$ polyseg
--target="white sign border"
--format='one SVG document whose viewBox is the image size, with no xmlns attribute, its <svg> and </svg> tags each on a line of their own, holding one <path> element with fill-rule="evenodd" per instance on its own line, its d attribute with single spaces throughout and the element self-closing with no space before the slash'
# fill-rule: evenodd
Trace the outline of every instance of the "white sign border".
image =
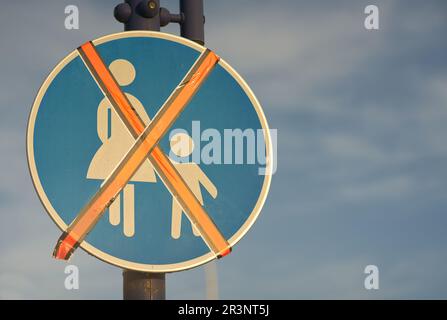
<svg viewBox="0 0 447 320">
<path fill-rule="evenodd" d="M 37 170 L 34 157 L 34 134 L 35 122 L 38 111 L 43 98 L 47 90 L 57 75 L 74 59 L 78 56 L 78 51 L 74 50 L 57 65 L 45 80 L 37 94 L 30 113 L 27 130 L 27 152 L 28 164 L 33 183 L 39 197 L 44 207 L 51 218 L 62 231 L 65 231 L 68 227 L 58 214 L 50 202 L 41 184 Z M 232 75 L 248 96 L 255 109 L 264 131 L 264 137 L 266 144 L 266 159 L 270 159 L 267 163 L 266 173 L 260 195 L 254 208 L 248 218 L 240 228 L 228 241 L 231 247 L 234 247 L 239 240 L 245 235 L 257 219 L 264 204 L 270 187 L 272 175 L 271 174 L 273 166 L 273 151 L 271 138 L 268 124 L 265 115 L 259 102 L 252 91 L 247 84 L 237 72 L 227 63 L 222 58 L 219 63 L 228 73 Z M 82 248 L 90 254 L 103 261 L 121 268 L 145 272 L 150 272 L 167 273 L 180 271 L 196 267 L 215 259 L 214 253 L 210 252 L 196 258 L 178 263 L 157 265 L 136 263 L 115 257 L 98 249 L 86 241 L 83 241 L 80 246 Z M 206 49 L 203 46 L 184 38 L 173 35 L 160 32 L 142 31 L 129 31 L 107 35 L 92 41 L 95 46 L 118 39 L 140 37 L 159 38 L 179 43 L 194 49 L 201 53 Z"/>
</svg>

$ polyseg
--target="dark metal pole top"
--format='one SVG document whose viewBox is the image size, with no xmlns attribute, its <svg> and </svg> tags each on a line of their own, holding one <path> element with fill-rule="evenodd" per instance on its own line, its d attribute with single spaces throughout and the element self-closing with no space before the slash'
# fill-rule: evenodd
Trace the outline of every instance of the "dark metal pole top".
<svg viewBox="0 0 447 320">
<path fill-rule="evenodd" d="M 203 45 L 205 41 L 204 34 L 204 25 L 205 21 L 203 0 L 180 0 L 180 13 L 183 18 L 181 25 L 181 36 L 187 38 Z"/>
<path fill-rule="evenodd" d="M 115 7 L 114 14 L 115 18 L 120 22 L 124 23 L 125 27 L 125 31 L 138 30 L 143 30 L 160 31 L 160 0 L 125 0 L 125 2 L 120 4 Z"/>
<path fill-rule="evenodd" d="M 115 7 L 114 16 L 119 22 L 123 23 L 125 27 L 125 31 L 138 30 L 143 30 L 160 31 L 160 26 L 165 26 L 172 22 L 180 24 L 181 36 L 203 45 L 205 41 L 204 32 L 204 25 L 205 21 L 203 0 L 179 0 L 180 4 L 180 14 L 172 14 L 165 8 L 160 8 L 160 0 L 124 0 L 126 1 Z"/>
</svg>

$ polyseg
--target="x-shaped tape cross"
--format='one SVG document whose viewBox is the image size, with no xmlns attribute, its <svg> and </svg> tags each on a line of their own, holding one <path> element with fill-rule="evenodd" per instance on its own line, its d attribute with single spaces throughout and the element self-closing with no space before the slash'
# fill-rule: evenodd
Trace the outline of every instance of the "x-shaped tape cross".
<svg viewBox="0 0 447 320">
<path fill-rule="evenodd" d="M 203 52 L 148 125 L 145 124 L 123 92 L 115 79 L 100 56 L 93 43 L 88 42 L 78 48 L 78 52 L 96 82 L 134 138 L 135 142 L 121 161 L 104 182 L 98 191 L 83 208 L 59 239 L 53 253 L 54 258 L 68 260 L 73 253 L 93 228 L 110 205 L 146 159 L 148 159 L 167 188 L 179 203 L 190 220 L 196 226 L 204 240 L 219 259 L 231 252 L 231 248 L 226 240 L 171 162 L 158 145 L 160 141 L 205 81 L 220 59 L 215 53 L 208 49 Z"/>
</svg>

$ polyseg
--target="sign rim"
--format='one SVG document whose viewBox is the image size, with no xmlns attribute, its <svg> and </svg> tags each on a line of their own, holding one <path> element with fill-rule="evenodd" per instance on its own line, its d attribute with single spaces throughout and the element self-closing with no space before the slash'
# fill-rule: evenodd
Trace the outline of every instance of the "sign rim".
<svg viewBox="0 0 447 320">
<path fill-rule="evenodd" d="M 65 57 L 54 67 L 41 86 L 34 100 L 28 119 L 26 138 L 28 166 L 35 190 L 46 212 L 61 231 L 65 231 L 68 226 L 61 218 L 50 202 L 41 184 L 34 157 L 34 135 L 35 121 L 43 98 L 48 88 L 59 73 L 73 60 L 79 55 L 75 49 Z M 225 60 L 221 59 L 218 64 L 233 77 L 248 97 L 255 110 L 264 132 L 264 138 L 266 146 L 266 159 L 270 159 L 266 165 L 266 172 L 261 191 L 252 212 L 234 235 L 227 240 L 231 247 L 237 244 L 240 240 L 250 229 L 259 216 L 269 191 L 272 177 L 273 159 L 273 148 L 268 124 L 265 115 L 259 102 L 247 83 L 242 78 Z M 207 263 L 216 258 L 211 251 L 193 259 L 171 264 L 142 264 L 118 258 L 99 249 L 84 240 L 80 245 L 83 250 L 102 261 L 121 268 L 145 272 L 170 273 L 190 269 Z M 161 32 L 145 31 L 125 31 L 104 36 L 92 41 L 95 46 L 118 39 L 143 37 L 164 39 L 185 45 L 201 53 L 207 48 L 182 37 Z"/>
</svg>

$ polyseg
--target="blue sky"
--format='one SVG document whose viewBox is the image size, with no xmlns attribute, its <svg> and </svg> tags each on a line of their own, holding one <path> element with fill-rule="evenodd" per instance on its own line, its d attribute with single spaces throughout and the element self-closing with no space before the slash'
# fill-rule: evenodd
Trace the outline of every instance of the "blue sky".
<svg viewBox="0 0 447 320">
<path fill-rule="evenodd" d="M 447 147 L 444 142 L 447 135 L 447 72 L 445 35 L 447 31 L 447 3 L 443 1 L 219 1 L 205 0 L 206 22 L 206 43 L 242 74 L 260 100 L 272 128 L 278 129 L 278 167 L 264 210 L 253 228 L 229 256 L 218 262 L 220 298 L 286 298 L 447 298 L 447 236 L 446 231 Z M 65 265 L 50 258 L 51 250 L 60 232 L 46 214 L 34 191 L 26 164 L 25 135 L 28 114 L 35 95 L 43 79 L 60 59 L 86 40 L 122 30 L 122 26 L 113 20 L 112 13 L 116 1 L 29 1 L 19 0 L 2 3 L 0 37 L 2 44 L 0 66 L 0 151 L 0 257 L 0 298 L 121 299 L 121 270 L 103 263 L 79 250 L 72 262 L 80 267 L 80 291 L 66 291 L 63 286 Z M 203 267 L 168 276 L 167 285 L 168 298 L 201 298 L 205 296 Z M 368 31 L 363 28 L 364 9 L 367 4 L 377 4 L 380 10 L 380 31 Z M 70 4 L 78 5 L 80 10 L 80 31 L 64 30 L 64 7 Z M 365 291 L 363 268 L 370 263 L 380 268 L 380 290 Z M 176 1 L 162 1 L 172 12 L 177 10 Z M 178 33 L 176 26 L 170 26 L 165 32 Z"/>
</svg>

